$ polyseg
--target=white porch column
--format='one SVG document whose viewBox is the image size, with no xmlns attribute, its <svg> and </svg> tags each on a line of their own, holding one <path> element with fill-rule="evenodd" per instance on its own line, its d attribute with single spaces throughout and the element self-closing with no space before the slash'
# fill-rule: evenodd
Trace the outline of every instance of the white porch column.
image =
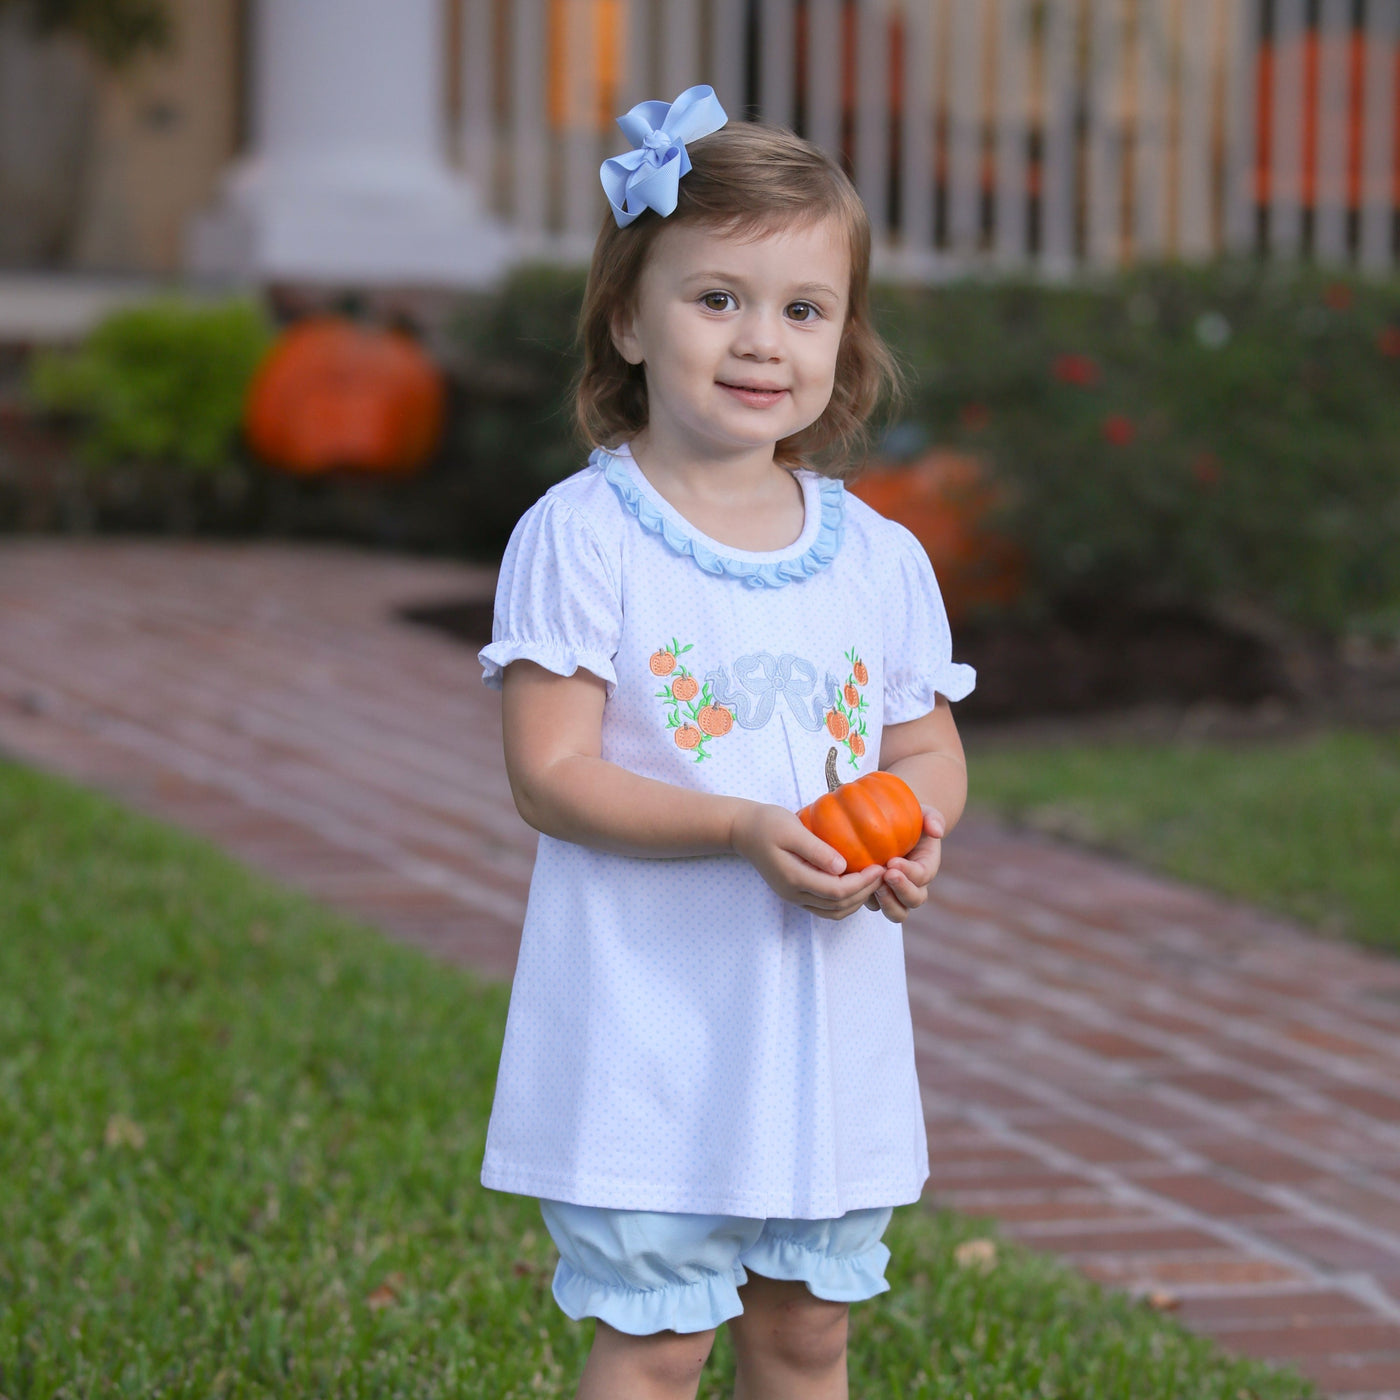
<svg viewBox="0 0 1400 1400">
<path fill-rule="evenodd" d="M 446 34 L 439 0 L 257 0 L 253 10 L 253 151 L 229 170 L 217 206 L 193 221 L 188 244 L 188 262 L 195 273 L 245 278 L 376 284 L 482 285 L 500 275 L 509 260 L 508 232 L 485 213 L 471 183 L 446 163 L 442 44 Z"/>
</svg>

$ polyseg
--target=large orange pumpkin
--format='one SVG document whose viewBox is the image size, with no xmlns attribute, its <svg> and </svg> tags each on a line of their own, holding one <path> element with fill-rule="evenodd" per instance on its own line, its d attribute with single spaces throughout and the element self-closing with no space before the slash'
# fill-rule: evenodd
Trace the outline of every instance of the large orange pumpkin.
<svg viewBox="0 0 1400 1400">
<path fill-rule="evenodd" d="M 846 873 L 858 872 L 872 865 L 884 865 L 894 857 L 907 855 L 919 841 L 923 828 L 922 806 L 912 789 L 899 777 L 887 771 L 875 771 L 843 785 L 836 773 L 837 749 L 830 749 L 826 763 L 828 792 L 796 814 L 806 828 L 840 853 L 846 859 Z"/>
<path fill-rule="evenodd" d="M 410 337 L 393 331 L 367 328 L 338 316 L 316 316 L 294 324 L 278 337 L 254 375 L 247 400 L 245 422 L 249 445 L 263 460 L 296 474 L 316 474 L 340 468 L 371 473 L 408 475 L 422 467 L 438 447 L 445 418 L 445 389 L 442 374 Z"/>
<path fill-rule="evenodd" d="M 868 468 L 850 484 L 851 491 L 880 513 L 906 526 L 919 540 L 931 558 L 950 619 L 957 622 L 979 607 L 1004 606 L 1016 600 L 1024 587 L 1025 561 L 1021 547 L 986 524 L 988 513 L 1003 500 L 1001 487 L 991 481 L 979 457 L 937 448 L 906 466 Z"/>
</svg>

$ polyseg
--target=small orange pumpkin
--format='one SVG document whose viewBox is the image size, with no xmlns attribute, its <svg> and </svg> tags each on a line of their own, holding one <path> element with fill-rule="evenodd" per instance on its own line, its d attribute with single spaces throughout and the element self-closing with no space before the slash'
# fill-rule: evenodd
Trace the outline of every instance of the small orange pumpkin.
<svg viewBox="0 0 1400 1400">
<path fill-rule="evenodd" d="M 446 396 L 443 375 L 410 337 L 396 331 L 366 328 L 340 316 L 313 316 L 292 325 L 277 338 L 253 377 L 246 402 L 245 427 L 251 449 L 267 462 L 298 475 L 313 475 L 339 468 L 379 474 L 409 475 L 423 466 L 439 445 L 445 420 Z"/>
<path fill-rule="evenodd" d="M 832 747 L 825 762 L 828 792 L 796 814 L 806 828 L 840 853 L 846 859 L 846 873 L 858 872 L 872 865 L 884 865 L 894 857 L 907 855 L 917 844 L 923 832 L 923 811 L 917 795 L 900 777 L 886 771 L 875 771 L 843 785 L 836 772 L 837 750 Z"/>
</svg>

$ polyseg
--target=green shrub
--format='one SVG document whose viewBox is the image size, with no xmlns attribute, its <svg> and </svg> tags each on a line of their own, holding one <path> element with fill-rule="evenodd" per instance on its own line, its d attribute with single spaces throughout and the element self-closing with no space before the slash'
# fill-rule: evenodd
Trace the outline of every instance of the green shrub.
<svg viewBox="0 0 1400 1400">
<path fill-rule="evenodd" d="M 197 470 L 214 470 L 226 464 L 236 451 L 248 384 L 273 335 L 270 323 L 256 303 L 240 299 L 214 304 L 195 304 L 171 298 L 116 311 L 101 321 L 78 351 L 39 353 L 31 367 L 28 386 L 34 402 L 48 411 L 76 416 L 82 424 L 81 450 L 88 461 L 97 466 L 132 461 L 163 462 Z"/>
<path fill-rule="evenodd" d="M 1053 288 L 1026 283 L 958 284 L 911 294 L 879 293 L 879 323 L 912 371 L 912 434 L 984 451 L 1014 490 L 1004 523 L 1031 554 L 1029 613 L 1062 612 L 1112 599 L 1128 607 L 1145 604 L 1245 605 L 1295 626 L 1326 631 L 1400 631 L 1400 283 L 1369 284 L 1278 264 L 1226 263 L 1204 268 L 1153 267 L 1089 287 Z"/>
<path fill-rule="evenodd" d="M 924 443 L 954 444 L 981 452 L 1012 490 L 1001 524 L 1026 547 L 1032 568 L 1021 610 L 1030 617 L 1175 604 L 1208 611 L 1239 604 L 1293 626 L 1331 633 L 1400 631 L 1400 282 L 1366 283 L 1302 267 L 1225 261 L 1203 267 L 1157 266 L 1071 287 L 1012 280 L 958 282 L 923 289 L 876 287 L 876 322 L 911 373 L 906 418 L 885 437 L 889 455 L 911 455 Z M 457 332 L 470 358 L 507 387 L 475 411 L 465 454 L 487 481 L 502 474 L 523 500 L 582 465 L 564 392 L 576 365 L 571 338 L 584 275 L 528 268 L 463 314 Z"/>
<path fill-rule="evenodd" d="M 499 292 L 464 301 L 451 327 L 457 353 L 455 372 L 462 391 L 446 454 L 472 500 L 467 545 L 473 554 L 498 558 L 517 519 L 549 486 L 580 468 L 585 458 L 573 434 L 572 405 L 568 390 L 576 369 L 574 334 L 584 288 L 583 272 L 539 265 L 520 267 Z"/>
</svg>

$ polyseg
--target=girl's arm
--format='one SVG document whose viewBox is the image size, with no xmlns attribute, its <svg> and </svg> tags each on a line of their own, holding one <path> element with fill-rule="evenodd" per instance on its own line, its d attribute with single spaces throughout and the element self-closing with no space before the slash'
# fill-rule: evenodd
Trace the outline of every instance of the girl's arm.
<svg viewBox="0 0 1400 1400">
<path fill-rule="evenodd" d="M 909 856 L 890 860 L 883 881 L 869 902 L 869 907 L 880 909 L 891 921 L 902 922 L 927 899 L 927 888 L 941 865 L 941 840 L 958 822 L 966 804 L 967 780 L 964 753 L 948 701 L 939 694 L 934 710 L 918 719 L 886 727 L 882 734 L 880 767 L 901 776 L 915 792 L 924 808 L 924 835 Z"/>
<path fill-rule="evenodd" d="M 638 775 L 601 758 L 602 715 L 606 692 L 604 681 L 583 670 L 565 678 L 523 659 L 505 667 L 502 689 L 503 735 L 507 770 L 517 808 L 530 826 L 559 839 L 625 855 L 680 857 L 732 852 L 747 858 L 779 896 L 824 917 L 842 919 L 866 902 L 884 876 L 883 867 L 843 874 L 844 860 L 783 807 L 688 789 Z"/>
</svg>

